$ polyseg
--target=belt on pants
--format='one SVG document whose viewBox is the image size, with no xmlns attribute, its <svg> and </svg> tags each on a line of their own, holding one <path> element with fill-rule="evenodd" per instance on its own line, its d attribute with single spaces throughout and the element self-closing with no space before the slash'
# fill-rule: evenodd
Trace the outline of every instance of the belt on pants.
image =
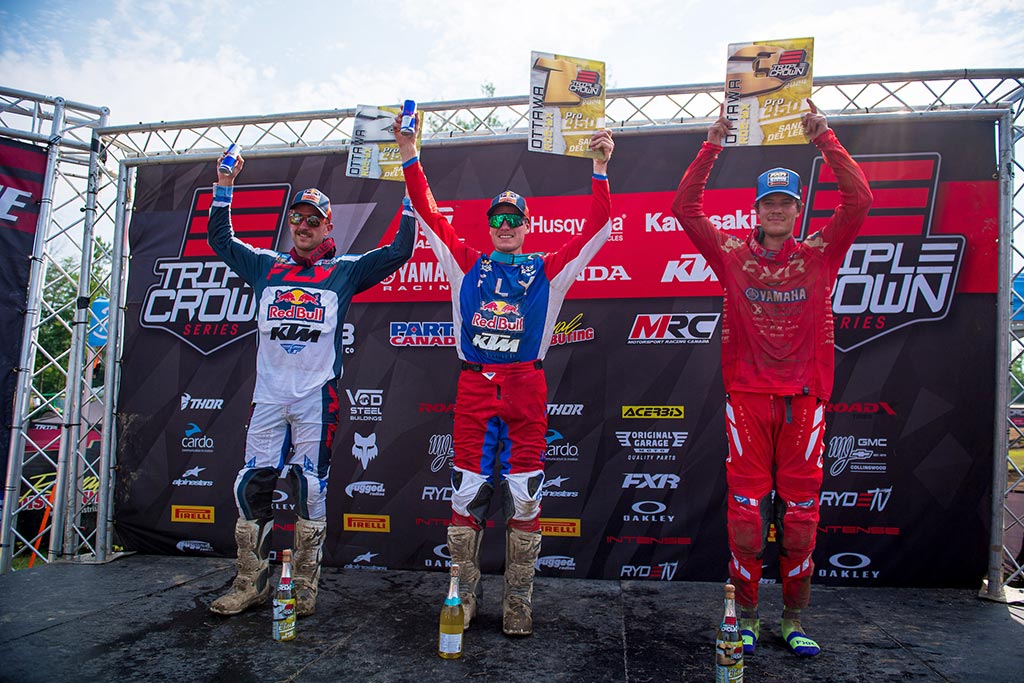
<svg viewBox="0 0 1024 683">
<path fill-rule="evenodd" d="M 482 372 L 484 367 L 483 364 L 463 361 L 461 365 L 462 370 L 467 370 L 477 372 Z M 531 363 L 534 368 L 538 370 L 542 369 L 542 360 L 535 360 Z"/>
</svg>

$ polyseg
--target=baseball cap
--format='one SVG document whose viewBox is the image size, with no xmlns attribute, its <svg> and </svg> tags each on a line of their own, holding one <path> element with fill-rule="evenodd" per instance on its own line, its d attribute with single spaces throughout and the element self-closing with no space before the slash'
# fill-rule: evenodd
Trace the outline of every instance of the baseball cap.
<svg viewBox="0 0 1024 683">
<path fill-rule="evenodd" d="M 308 204 L 314 206 L 323 217 L 330 220 L 332 212 L 329 197 L 316 188 L 310 188 L 297 192 L 289 208 L 291 208 L 299 204 Z"/>
<path fill-rule="evenodd" d="M 490 217 L 499 205 L 506 204 L 510 205 L 517 209 L 525 218 L 529 218 L 529 213 L 525 199 L 520 195 L 510 190 L 507 190 L 494 197 L 486 214 Z"/>
<path fill-rule="evenodd" d="M 799 175 L 795 172 L 785 168 L 777 167 L 764 172 L 757 179 L 755 203 L 768 194 L 781 193 L 789 195 L 801 201 L 801 181 Z"/>
</svg>

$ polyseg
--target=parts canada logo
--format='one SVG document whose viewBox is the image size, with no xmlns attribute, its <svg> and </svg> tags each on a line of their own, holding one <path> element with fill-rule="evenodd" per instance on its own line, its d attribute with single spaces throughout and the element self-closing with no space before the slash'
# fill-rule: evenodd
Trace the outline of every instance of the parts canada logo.
<svg viewBox="0 0 1024 683">
<path fill-rule="evenodd" d="M 863 231 L 869 234 L 875 225 L 884 236 L 860 236 L 849 249 L 839 270 L 832 297 L 836 349 L 849 351 L 905 326 L 942 320 L 948 315 L 956 288 L 967 239 L 961 235 L 930 235 L 936 203 L 941 156 L 934 153 L 883 155 L 856 156 L 877 196 L 886 196 L 890 201 L 876 203 L 869 211 Z M 801 233 L 811 239 L 831 216 L 838 187 L 832 171 L 818 158 L 814 161 Z"/>
<path fill-rule="evenodd" d="M 675 461 L 677 456 L 671 450 L 681 447 L 688 437 L 688 432 L 678 431 L 643 431 L 616 431 L 615 434 L 621 447 L 632 450 L 626 458 L 630 461 Z"/>
<path fill-rule="evenodd" d="M 178 256 L 156 259 L 154 271 L 158 281 L 148 288 L 142 303 L 139 323 L 143 327 L 165 330 L 206 356 L 254 332 L 257 303 L 253 290 L 215 255 L 207 243 L 208 213 L 212 200 L 212 189 L 199 189 L 193 196 L 192 204 L 185 219 L 184 233 Z M 279 241 L 282 223 L 281 219 L 289 198 L 290 184 L 236 186 L 233 195 L 233 206 L 246 208 L 231 217 L 236 237 L 257 248 L 274 249 Z"/>
<path fill-rule="evenodd" d="M 390 322 L 390 345 L 399 347 L 410 346 L 456 346 L 456 341 L 453 322 Z"/>
<path fill-rule="evenodd" d="M 628 338 L 628 344 L 708 344 L 717 329 L 721 313 L 663 313 L 661 314 L 637 314 Z"/>
</svg>

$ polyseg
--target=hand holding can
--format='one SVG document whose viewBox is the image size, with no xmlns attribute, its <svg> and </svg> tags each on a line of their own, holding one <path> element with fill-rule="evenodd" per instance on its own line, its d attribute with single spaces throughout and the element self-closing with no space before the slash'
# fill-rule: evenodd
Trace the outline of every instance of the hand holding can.
<svg viewBox="0 0 1024 683">
<path fill-rule="evenodd" d="M 241 151 L 241 146 L 233 142 L 227 149 L 224 156 L 221 160 L 218 169 L 221 174 L 228 175 L 233 175 L 236 169 L 236 165 Z"/>
<path fill-rule="evenodd" d="M 400 132 L 406 136 L 414 136 L 416 133 L 416 103 L 412 100 L 405 100 L 403 106 L 401 121 Z"/>
</svg>

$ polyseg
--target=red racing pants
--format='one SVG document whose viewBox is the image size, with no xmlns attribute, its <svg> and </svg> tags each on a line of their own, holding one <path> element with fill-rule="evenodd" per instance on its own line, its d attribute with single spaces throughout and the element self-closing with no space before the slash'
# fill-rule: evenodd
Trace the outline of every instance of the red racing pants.
<svg viewBox="0 0 1024 683">
<path fill-rule="evenodd" d="M 757 604 L 763 557 L 770 523 L 774 521 L 780 550 L 780 570 L 785 608 L 802 609 L 808 604 L 813 566 L 812 555 L 818 528 L 824 430 L 824 403 L 814 396 L 793 396 L 740 392 L 729 392 L 726 403 L 726 425 L 729 447 L 726 468 L 728 488 L 728 536 L 732 556 L 729 567 L 730 578 L 737 589 L 736 601 L 741 607 L 754 608 Z"/>
<path fill-rule="evenodd" d="M 452 524 L 481 528 L 494 488 L 501 486 L 507 525 L 525 531 L 536 531 L 539 527 L 540 504 L 543 485 L 543 456 L 547 447 L 547 383 L 539 362 L 472 365 L 465 364 L 458 380 L 453 438 L 454 442 L 452 514 Z"/>
</svg>

